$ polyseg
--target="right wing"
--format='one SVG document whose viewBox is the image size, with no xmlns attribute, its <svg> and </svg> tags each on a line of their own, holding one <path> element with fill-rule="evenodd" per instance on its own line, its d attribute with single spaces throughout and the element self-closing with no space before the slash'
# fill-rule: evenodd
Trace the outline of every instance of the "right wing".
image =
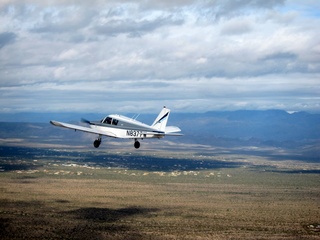
<svg viewBox="0 0 320 240">
<path fill-rule="evenodd" d="M 51 124 L 55 126 L 62 127 L 70 129 L 77 130 L 90 133 L 102 135 L 110 137 L 116 137 L 116 135 L 111 132 L 107 131 L 97 130 L 99 129 L 94 129 L 77 125 L 70 124 L 61 122 L 54 121 L 50 121 Z"/>
</svg>

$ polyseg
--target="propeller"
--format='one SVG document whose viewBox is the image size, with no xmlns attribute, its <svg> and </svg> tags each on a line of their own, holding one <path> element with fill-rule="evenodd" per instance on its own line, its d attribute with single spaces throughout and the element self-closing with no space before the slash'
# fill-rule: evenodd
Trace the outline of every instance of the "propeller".
<svg viewBox="0 0 320 240">
<path fill-rule="evenodd" d="M 85 123 L 90 124 L 90 121 L 83 118 L 81 118 L 81 122 Z"/>
</svg>

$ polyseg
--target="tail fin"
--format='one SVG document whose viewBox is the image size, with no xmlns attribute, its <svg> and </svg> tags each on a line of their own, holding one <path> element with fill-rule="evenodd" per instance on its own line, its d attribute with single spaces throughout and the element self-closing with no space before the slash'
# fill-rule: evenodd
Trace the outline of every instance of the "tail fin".
<svg viewBox="0 0 320 240">
<path fill-rule="evenodd" d="M 152 125 L 152 127 L 160 131 L 163 131 L 164 133 L 166 126 L 170 113 L 170 109 L 169 109 L 165 107 L 164 107 L 159 114 L 158 117 L 157 117 Z"/>
</svg>

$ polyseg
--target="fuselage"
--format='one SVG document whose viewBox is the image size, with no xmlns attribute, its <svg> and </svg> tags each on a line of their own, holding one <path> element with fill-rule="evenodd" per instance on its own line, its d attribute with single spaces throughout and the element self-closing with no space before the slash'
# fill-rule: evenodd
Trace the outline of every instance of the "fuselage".
<svg viewBox="0 0 320 240">
<path fill-rule="evenodd" d="M 155 129 L 148 125 L 131 118 L 124 116 L 115 114 L 111 114 L 106 117 L 100 121 L 94 122 L 90 122 L 90 127 L 97 130 L 106 132 L 110 135 L 116 138 L 138 139 L 149 138 L 160 138 L 164 137 L 164 132 Z"/>
</svg>

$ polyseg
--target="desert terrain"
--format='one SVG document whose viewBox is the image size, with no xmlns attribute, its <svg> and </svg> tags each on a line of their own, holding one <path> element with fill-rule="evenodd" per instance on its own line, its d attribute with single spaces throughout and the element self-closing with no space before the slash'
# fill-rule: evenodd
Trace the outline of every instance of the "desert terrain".
<svg viewBox="0 0 320 240">
<path fill-rule="evenodd" d="M 172 151 L 167 143 L 168 150 L 158 150 L 130 151 L 126 148 L 121 148 L 114 146 L 113 150 L 90 151 L 86 149 L 72 148 L 36 148 L 16 146 L 1 146 L 0 171 L 0 235 L 1 239 L 181 239 L 320 239 L 320 187 L 319 164 L 287 159 L 277 159 L 256 154 L 244 154 L 248 151 L 224 151 L 220 149 L 208 149 L 200 154 L 190 147 L 176 151 Z"/>
</svg>

